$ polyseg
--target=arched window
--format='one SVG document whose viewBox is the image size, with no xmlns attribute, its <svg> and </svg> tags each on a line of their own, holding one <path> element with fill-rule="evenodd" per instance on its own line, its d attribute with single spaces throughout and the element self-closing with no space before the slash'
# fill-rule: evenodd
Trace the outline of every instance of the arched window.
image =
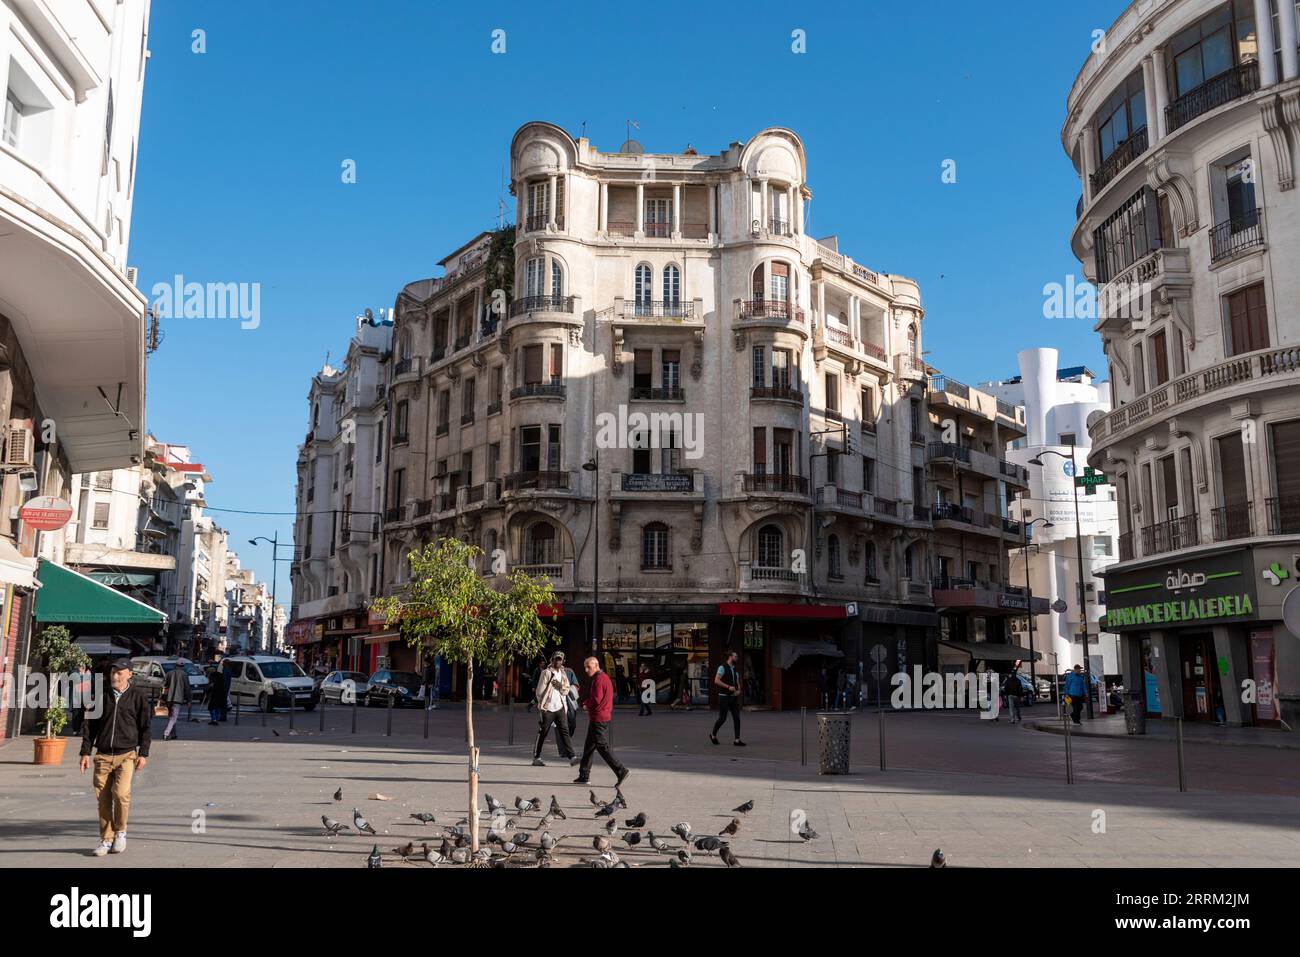
<svg viewBox="0 0 1300 957">
<path fill-rule="evenodd" d="M 665 313 L 669 315 L 678 315 L 680 310 L 681 296 L 680 269 L 674 264 L 670 264 L 663 270 L 663 298 Z"/>
<path fill-rule="evenodd" d="M 563 298 L 563 280 L 562 269 L 557 259 L 551 259 L 551 296 L 556 299 Z"/>
<path fill-rule="evenodd" d="M 642 263 L 635 268 L 635 284 L 634 293 L 637 315 L 650 312 L 653 295 L 652 280 L 652 269 L 648 264 Z"/>
<path fill-rule="evenodd" d="M 525 547 L 524 564 L 529 565 L 546 565 L 555 564 L 557 553 L 555 529 L 552 525 L 546 522 L 538 522 L 529 527 L 525 540 Z"/>
<path fill-rule="evenodd" d="M 828 573 L 831 578 L 842 578 L 841 555 L 840 541 L 837 535 L 833 534 L 828 537 L 827 547 L 828 551 Z"/>
<path fill-rule="evenodd" d="M 494 558 L 495 553 L 498 547 L 498 535 L 496 529 L 490 529 L 485 533 L 483 548 L 484 552 L 483 561 L 483 570 L 485 574 L 493 574 Z"/>
<path fill-rule="evenodd" d="M 915 558 L 915 546 L 908 546 L 905 551 L 904 556 L 904 577 L 910 581 L 915 579 Z"/>
<path fill-rule="evenodd" d="M 785 560 L 782 531 L 778 526 L 769 524 L 760 529 L 757 540 L 757 563 L 759 567 L 774 568 L 785 568 Z"/>
<path fill-rule="evenodd" d="M 917 328 L 914 324 L 909 326 L 908 331 L 908 343 L 909 355 L 913 358 L 919 358 L 919 345 Z"/>
<path fill-rule="evenodd" d="M 643 530 L 642 541 L 642 570 L 659 570 L 671 568 L 671 563 L 669 549 L 669 529 L 665 524 L 656 522 L 646 525 Z"/>
<path fill-rule="evenodd" d="M 789 282 L 790 270 L 787 263 L 773 262 L 770 266 L 770 281 L 771 299 L 777 303 L 787 303 L 790 298 L 790 287 Z"/>
<path fill-rule="evenodd" d="M 874 542 L 867 542 L 864 551 L 864 581 L 867 583 L 874 583 L 878 582 L 876 566 L 876 546 Z"/>
<path fill-rule="evenodd" d="M 530 298 L 543 296 L 545 292 L 544 286 L 545 266 L 545 259 L 541 257 L 527 259 L 525 273 L 525 296 Z"/>
<path fill-rule="evenodd" d="M 763 264 L 759 264 L 753 271 L 751 285 L 753 299 L 759 301 L 764 300 L 766 287 L 765 280 L 765 268 Z"/>
</svg>

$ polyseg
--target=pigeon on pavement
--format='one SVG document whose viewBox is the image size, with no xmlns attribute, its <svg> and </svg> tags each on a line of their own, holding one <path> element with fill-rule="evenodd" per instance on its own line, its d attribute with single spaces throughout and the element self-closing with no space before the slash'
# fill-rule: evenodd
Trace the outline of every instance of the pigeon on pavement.
<svg viewBox="0 0 1300 957">
<path fill-rule="evenodd" d="M 634 846 L 640 843 L 642 839 L 640 833 L 636 831 L 627 831 L 621 835 L 622 839 L 630 846 Z"/>
<path fill-rule="evenodd" d="M 328 834 L 332 836 L 337 836 L 341 831 L 350 829 L 349 826 L 336 821 L 322 814 L 321 818 L 322 824 Z"/>
<path fill-rule="evenodd" d="M 342 802 L 343 792 L 341 786 L 336 790 L 333 796 L 333 800 L 336 802 Z"/>
<path fill-rule="evenodd" d="M 625 826 L 629 828 L 642 828 L 646 826 L 648 820 L 647 816 L 643 811 L 634 817 L 625 821 Z"/>
<path fill-rule="evenodd" d="M 941 868 L 946 867 L 946 858 L 943 851 L 940 849 L 936 849 L 933 854 L 930 865 L 931 868 Z"/>
<path fill-rule="evenodd" d="M 429 824 L 435 822 L 435 817 L 433 814 L 426 812 L 419 812 L 408 815 L 412 818 L 419 821 L 423 824 Z"/>
<path fill-rule="evenodd" d="M 363 817 L 357 809 L 353 807 L 353 815 L 354 825 L 358 831 L 375 835 L 377 833 L 367 820 Z"/>
<path fill-rule="evenodd" d="M 606 830 L 611 838 L 615 837 L 618 832 L 618 824 L 616 818 L 610 817 L 605 826 Z"/>
<path fill-rule="evenodd" d="M 805 841 L 817 839 L 819 835 L 811 826 L 807 820 L 804 820 L 797 832 L 800 837 Z"/>
<path fill-rule="evenodd" d="M 559 804 L 555 795 L 552 795 L 548 813 L 556 818 L 563 820 L 567 819 L 565 813 Z"/>
<path fill-rule="evenodd" d="M 682 848 L 677 851 L 676 856 L 673 862 L 675 866 L 680 866 L 684 867 L 689 866 L 692 862 L 692 856 L 688 848 Z"/>
<path fill-rule="evenodd" d="M 382 867 L 382 858 L 378 850 L 377 845 L 374 845 L 367 859 L 367 868 L 373 869 Z"/>
<path fill-rule="evenodd" d="M 592 845 L 595 850 L 602 853 L 609 850 L 611 846 L 610 838 L 603 835 L 597 835 L 593 838 Z"/>
<path fill-rule="evenodd" d="M 738 818 L 733 818 L 729 824 L 725 826 L 723 830 L 719 832 L 719 835 L 735 835 L 739 830 L 741 823 Z"/>
<path fill-rule="evenodd" d="M 648 834 L 648 839 L 651 846 L 657 853 L 661 853 L 665 850 L 669 849 L 670 845 L 662 839 L 655 836 L 652 830 Z"/>
<path fill-rule="evenodd" d="M 593 790 L 589 790 L 589 800 L 592 805 L 593 806 L 598 808 L 603 806 L 604 802 L 597 798 Z"/>
<path fill-rule="evenodd" d="M 537 805 L 534 801 L 523 799 L 517 796 L 515 800 L 515 807 L 522 815 L 526 815 L 529 811 L 537 809 Z"/>
<path fill-rule="evenodd" d="M 550 852 L 563 838 L 556 838 L 548 831 L 543 830 L 539 840 L 540 846 L 540 850 L 544 852 Z"/>
<path fill-rule="evenodd" d="M 485 792 L 485 799 L 489 813 L 494 815 L 499 810 L 505 811 L 505 805 L 495 799 L 492 795 Z"/>
<path fill-rule="evenodd" d="M 753 800 L 749 800 L 734 809 L 732 809 L 734 813 L 746 814 L 752 811 L 755 805 Z"/>
<path fill-rule="evenodd" d="M 675 825 L 671 828 L 672 832 L 679 836 L 684 842 L 689 843 L 691 839 L 691 835 L 692 831 L 691 826 L 688 822 L 682 822 Z"/>
<path fill-rule="evenodd" d="M 444 861 L 443 855 L 429 847 L 427 843 L 422 844 L 424 860 L 431 865 L 436 866 Z"/>
<path fill-rule="evenodd" d="M 729 845 L 724 843 L 719 849 L 719 855 L 728 868 L 741 866 L 739 859 L 735 855 L 732 851 Z"/>
<path fill-rule="evenodd" d="M 713 836 L 705 836 L 695 840 L 695 849 L 709 853 L 723 846 L 724 842 L 717 837 Z"/>
<path fill-rule="evenodd" d="M 413 842 L 408 842 L 406 845 L 393 848 L 392 853 L 402 858 L 406 858 L 412 856 L 415 850 Z"/>
</svg>

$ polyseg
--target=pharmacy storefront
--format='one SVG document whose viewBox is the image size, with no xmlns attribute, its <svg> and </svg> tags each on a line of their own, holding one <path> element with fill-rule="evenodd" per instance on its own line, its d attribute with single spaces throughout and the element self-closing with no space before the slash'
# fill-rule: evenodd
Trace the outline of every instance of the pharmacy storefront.
<svg viewBox="0 0 1300 957">
<path fill-rule="evenodd" d="M 1282 725 L 1285 709 L 1295 710 L 1300 664 L 1296 639 L 1282 623 L 1282 606 L 1297 577 L 1293 552 L 1246 547 L 1182 553 L 1165 562 L 1153 562 L 1107 574 L 1105 630 L 1121 635 L 1125 683 L 1130 690 L 1142 689 L 1148 714 L 1225 725 Z"/>
</svg>

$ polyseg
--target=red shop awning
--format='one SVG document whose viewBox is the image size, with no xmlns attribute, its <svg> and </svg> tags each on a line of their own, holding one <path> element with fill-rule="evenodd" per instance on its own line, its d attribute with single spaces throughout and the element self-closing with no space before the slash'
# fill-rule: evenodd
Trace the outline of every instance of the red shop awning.
<svg viewBox="0 0 1300 957">
<path fill-rule="evenodd" d="M 718 604 L 718 614 L 722 616 L 756 618 L 839 620 L 847 619 L 847 608 L 843 605 L 804 605 L 757 602 L 731 602 Z"/>
</svg>

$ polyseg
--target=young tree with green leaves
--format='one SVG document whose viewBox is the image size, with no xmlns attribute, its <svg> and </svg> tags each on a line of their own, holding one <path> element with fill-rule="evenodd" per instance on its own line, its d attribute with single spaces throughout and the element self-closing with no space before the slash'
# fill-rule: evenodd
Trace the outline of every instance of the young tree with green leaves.
<svg viewBox="0 0 1300 957">
<path fill-rule="evenodd" d="M 411 647 L 424 647 L 450 662 L 466 665 L 465 719 L 468 750 L 469 817 L 473 851 L 478 851 L 478 810 L 479 750 L 476 745 L 473 720 L 473 686 L 475 665 L 498 666 L 517 657 L 530 658 L 543 650 L 550 632 L 537 611 L 553 602 L 553 590 L 548 580 L 533 578 L 516 569 L 499 584 L 484 578 L 478 571 L 482 550 L 449 537 L 408 555 L 412 577 L 399 595 L 378 599 L 369 607 L 400 627 L 404 639 Z"/>
<path fill-rule="evenodd" d="M 60 678 L 78 670 L 82 666 L 90 667 L 91 658 L 74 640 L 69 630 L 61 625 L 46 627 L 37 637 L 32 648 L 32 653 L 46 660 L 49 701 L 44 718 L 46 729 L 44 737 L 52 738 L 61 734 L 68 720 L 64 698 L 56 689 L 60 682 Z"/>
</svg>

